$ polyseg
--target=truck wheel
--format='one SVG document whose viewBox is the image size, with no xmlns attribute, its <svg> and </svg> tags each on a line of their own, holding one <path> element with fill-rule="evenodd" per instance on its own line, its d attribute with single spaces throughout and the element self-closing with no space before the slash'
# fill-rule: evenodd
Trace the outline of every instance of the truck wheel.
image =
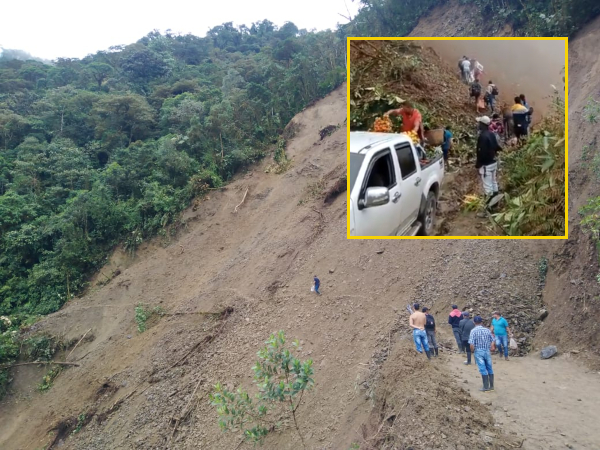
<svg viewBox="0 0 600 450">
<path fill-rule="evenodd" d="M 427 198 L 425 208 L 420 219 L 422 225 L 418 233 L 423 236 L 432 236 L 434 231 L 435 218 L 437 209 L 437 202 L 436 197 L 434 192 L 429 192 Z"/>
</svg>

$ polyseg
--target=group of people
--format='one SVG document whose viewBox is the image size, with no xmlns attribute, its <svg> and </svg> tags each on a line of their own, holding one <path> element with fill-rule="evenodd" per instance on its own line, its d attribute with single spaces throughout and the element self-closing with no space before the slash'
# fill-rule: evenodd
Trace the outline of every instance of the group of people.
<svg viewBox="0 0 600 450">
<path fill-rule="evenodd" d="M 494 113 L 496 104 L 496 98 L 499 94 L 498 87 L 490 80 L 484 92 L 478 77 L 470 84 L 470 95 L 474 100 L 478 114 L 489 108 L 492 115 Z"/>
<path fill-rule="evenodd" d="M 448 322 L 452 329 L 460 354 L 466 354 L 465 365 L 471 365 L 472 353 L 482 378 L 483 386 L 480 391 L 494 391 L 494 374 L 492 364 L 492 352 L 497 351 L 499 356 L 508 361 L 508 339 L 512 334 L 507 321 L 499 311 L 495 311 L 489 328 L 483 327 L 483 318 L 477 314 L 472 320 L 468 311 L 461 312 L 456 305 L 452 305 L 452 310 L 449 315 Z M 436 337 L 436 326 L 434 318 L 427 307 L 422 307 L 416 302 L 413 306 L 414 312 L 410 315 L 409 323 L 413 331 L 413 338 L 417 352 L 426 354 L 427 358 L 437 357 L 439 348 Z"/>
<path fill-rule="evenodd" d="M 497 157 L 498 152 L 502 150 L 501 141 L 510 139 L 512 129 L 518 142 L 523 140 L 528 136 L 533 110 L 528 104 L 525 96 L 522 94 L 514 99 L 515 103 L 510 110 L 506 107 L 501 118 L 497 112 L 493 114 L 491 119 L 487 116 L 477 117 L 479 132 L 476 150 L 476 167 L 482 181 L 483 190 L 486 197 L 486 208 L 490 208 L 492 199 L 500 193 L 497 178 L 497 172 L 498 168 Z M 483 212 L 479 215 L 485 216 Z"/>
</svg>

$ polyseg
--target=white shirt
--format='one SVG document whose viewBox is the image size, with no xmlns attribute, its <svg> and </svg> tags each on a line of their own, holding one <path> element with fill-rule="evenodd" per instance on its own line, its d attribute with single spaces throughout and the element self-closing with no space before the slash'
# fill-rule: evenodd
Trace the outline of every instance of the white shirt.
<svg viewBox="0 0 600 450">
<path fill-rule="evenodd" d="M 463 60 L 461 64 L 464 71 L 469 71 L 470 69 L 470 62 L 467 60 Z"/>
</svg>

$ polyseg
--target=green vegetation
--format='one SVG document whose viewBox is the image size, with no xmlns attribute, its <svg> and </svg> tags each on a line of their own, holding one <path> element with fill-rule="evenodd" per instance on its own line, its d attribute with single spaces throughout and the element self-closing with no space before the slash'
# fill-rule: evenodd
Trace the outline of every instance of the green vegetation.
<svg viewBox="0 0 600 450">
<path fill-rule="evenodd" d="M 600 13 L 600 3 L 595 0 L 539 0 L 535 1 L 513 0 L 460 0 L 461 4 L 478 10 L 490 32 L 501 29 L 507 24 L 511 25 L 517 36 L 569 36 L 573 34 Z M 343 31 L 352 36 L 407 36 L 417 24 L 419 19 L 434 7 L 445 3 L 449 0 L 360 0 L 362 8 L 352 22 L 342 26 Z"/>
<path fill-rule="evenodd" d="M 529 137 L 526 143 L 516 151 L 509 153 L 502 157 L 503 168 L 504 202 L 501 212 L 492 215 L 494 221 L 504 229 L 505 233 L 511 236 L 554 236 L 565 235 L 565 116 L 564 101 L 557 95 L 554 100 L 553 107 L 550 113 Z"/>
<path fill-rule="evenodd" d="M 135 309 L 135 319 L 137 326 L 138 332 L 143 333 L 147 328 L 147 322 L 155 313 L 161 316 L 164 314 L 164 310 L 158 306 L 151 309 L 148 308 L 142 304 L 138 304 Z"/>
<path fill-rule="evenodd" d="M 63 369 L 60 365 L 50 369 L 47 373 L 43 378 L 41 383 L 38 386 L 38 390 L 42 392 L 49 390 L 52 386 L 53 382 L 60 373 L 61 373 Z"/>
<path fill-rule="evenodd" d="M 180 212 L 189 205 L 191 199 L 225 183 L 238 171 L 265 155 L 291 118 L 308 104 L 325 95 L 344 81 L 344 36 L 334 32 L 307 32 L 288 22 L 279 29 L 266 19 L 249 27 L 227 23 L 211 29 L 205 37 L 152 32 L 132 45 L 112 47 L 81 59 L 61 58 L 48 65 L 41 61 L 0 58 L 0 266 L 0 313 L 23 322 L 28 315 L 49 314 L 86 288 L 90 275 L 104 264 L 110 251 L 120 242 L 132 254 L 141 243 L 156 234 L 167 237 L 175 234 L 181 225 Z M 275 155 L 278 171 L 285 171 L 290 165 L 281 139 Z"/>
<path fill-rule="evenodd" d="M 268 433 L 281 427 L 280 418 L 291 419 L 304 447 L 304 441 L 297 421 L 296 412 L 301 404 L 304 392 L 310 389 L 314 386 L 312 360 L 301 361 L 293 356 L 286 344 L 284 332 L 280 331 L 276 334 L 272 334 L 263 349 L 258 352 L 259 360 L 253 368 L 254 380 L 258 390 L 254 400 L 243 388 L 239 388 L 234 393 L 219 383 L 215 386 L 215 390 L 210 396 L 211 404 L 217 408 L 217 412 L 220 417 L 219 424 L 223 431 L 242 431 L 245 439 L 256 444 L 263 442 Z M 301 350 L 296 340 L 292 345 L 296 350 Z"/>
<path fill-rule="evenodd" d="M 77 424 L 75 428 L 72 432 L 73 435 L 78 433 L 83 427 L 87 418 L 87 416 L 84 412 L 83 414 L 79 414 L 77 420 Z"/>
</svg>

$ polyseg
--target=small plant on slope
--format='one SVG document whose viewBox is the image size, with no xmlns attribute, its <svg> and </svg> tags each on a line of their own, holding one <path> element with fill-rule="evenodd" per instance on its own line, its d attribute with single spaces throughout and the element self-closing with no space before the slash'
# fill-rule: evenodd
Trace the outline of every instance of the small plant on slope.
<svg viewBox="0 0 600 450">
<path fill-rule="evenodd" d="M 216 407 L 220 417 L 219 424 L 223 431 L 242 431 L 245 439 L 252 442 L 261 444 L 268 433 L 280 427 L 280 421 L 271 420 L 273 416 L 291 418 L 304 448 L 304 440 L 297 422 L 296 412 L 301 404 L 304 392 L 310 389 L 314 386 L 312 360 L 301 361 L 292 355 L 290 350 L 286 345 L 286 339 L 283 330 L 276 334 L 272 334 L 266 343 L 265 347 L 258 352 L 259 359 L 253 368 L 254 374 L 254 382 L 258 388 L 258 392 L 253 400 L 247 392 L 240 388 L 235 392 L 230 391 L 219 383 L 215 386 L 214 393 L 210 395 L 211 404 Z M 268 414 L 279 407 L 284 409 L 273 414 Z M 291 344 L 296 349 L 301 349 L 296 341 Z"/>
</svg>

